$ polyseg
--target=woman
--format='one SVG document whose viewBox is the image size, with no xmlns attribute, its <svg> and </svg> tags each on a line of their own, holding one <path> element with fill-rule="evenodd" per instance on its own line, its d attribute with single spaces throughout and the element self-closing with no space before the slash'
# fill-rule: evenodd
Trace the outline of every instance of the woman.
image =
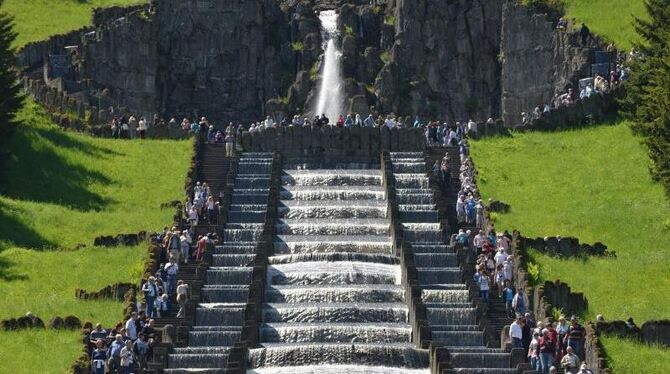
<svg viewBox="0 0 670 374">
<path fill-rule="evenodd" d="M 532 369 L 539 371 L 540 370 L 539 347 L 539 333 L 534 330 L 533 335 L 528 351 L 527 356 L 529 360 Z"/>
<path fill-rule="evenodd" d="M 480 296 L 482 297 L 482 301 L 486 304 L 490 303 L 489 302 L 489 291 L 490 287 L 489 280 L 489 276 L 486 271 L 483 271 L 480 277 L 479 278 L 478 283 L 480 291 Z"/>
<path fill-rule="evenodd" d="M 528 299 L 522 287 L 520 287 L 517 291 L 516 295 L 514 297 L 512 302 L 512 306 L 516 313 L 520 315 L 525 315 L 528 304 Z"/>
<path fill-rule="evenodd" d="M 359 127 L 363 127 L 363 121 L 359 114 L 357 113 L 355 116 L 355 126 Z"/>
<path fill-rule="evenodd" d="M 207 200 L 206 207 L 207 205 L 207 214 L 208 222 L 209 224 L 213 224 L 215 216 L 215 204 L 214 200 L 212 196 L 209 196 Z"/>
</svg>

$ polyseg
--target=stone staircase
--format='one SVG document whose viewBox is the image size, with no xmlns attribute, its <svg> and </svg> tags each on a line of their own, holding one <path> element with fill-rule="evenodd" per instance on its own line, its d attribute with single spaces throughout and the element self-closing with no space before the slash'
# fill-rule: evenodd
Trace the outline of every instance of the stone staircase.
<svg viewBox="0 0 670 374">
<path fill-rule="evenodd" d="M 232 350 L 242 337 L 242 330 L 245 322 L 249 289 L 257 245 L 257 241 L 264 228 L 272 165 L 272 154 L 241 154 L 237 169 L 237 174 L 223 234 L 223 243 L 217 246 L 210 259 L 211 265 L 206 271 L 205 282 L 200 292 L 200 301 L 195 309 L 195 318 L 188 334 L 187 346 L 174 348 L 167 358 L 167 368 L 162 372 L 168 374 L 178 374 L 194 372 L 213 374 L 227 372 L 226 368 Z"/>
<path fill-rule="evenodd" d="M 480 320 L 480 311 L 471 295 L 472 293 L 464 278 L 455 249 L 447 244 L 448 240 L 445 230 L 449 227 L 440 219 L 428 176 L 427 161 L 423 153 L 390 153 L 395 183 L 396 199 L 403 232 L 401 238 L 411 246 L 417 277 L 416 283 L 421 290 L 421 299 L 425 308 L 432 343 L 442 346 L 448 353 L 449 367 L 460 373 L 481 373 L 510 374 L 519 372 L 513 365 L 509 352 L 503 349 L 488 347 Z M 441 159 L 444 153 L 434 155 Z"/>
</svg>

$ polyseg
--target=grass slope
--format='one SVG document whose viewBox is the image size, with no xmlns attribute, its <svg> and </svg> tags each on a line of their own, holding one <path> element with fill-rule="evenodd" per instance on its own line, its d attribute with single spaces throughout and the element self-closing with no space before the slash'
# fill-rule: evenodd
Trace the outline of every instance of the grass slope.
<svg viewBox="0 0 670 374">
<path fill-rule="evenodd" d="M 574 18 L 579 22 L 585 22 L 593 32 L 606 38 L 607 40 L 615 42 L 618 46 L 627 50 L 631 49 L 633 41 L 637 41 L 638 37 L 633 27 L 633 16 L 642 16 L 646 15 L 643 0 L 565 0 L 567 7 L 567 14 L 569 18 Z"/>
<path fill-rule="evenodd" d="M 68 32 L 90 24 L 91 20 L 91 8 L 106 7 L 117 5 L 128 5 L 145 3 L 145 0 L 30 0 L 4 0 L 2 10 L 14 16 L 16 25 L 15 29 L 19 34 L 15 43 L 16 47 L 31 42 L 45 39 L 52 35 Z"/>
<path fill-rule="evenodd" d="M 641 322 L 670 316 L 670 299 L 663 296 L 670 285 L 666 270 L 670 268 L 670 259 L 664 249 L 670 241 L 670 225 L 668 205 L 661 186 L 652 181 L 647 169 L 649 160 L 644 149 L 625 123 L 557 133 L 537 133 L 515 134 L 513 138 L 488 139 L 473 143 L 473 156 L 480 174 L 480 187 L 483 195 L 504 201 L 512 206 L 511 213 L 495 216 L 498 228 L 518 229 L 526 236 L 542 236 L 551 235 L 574 236 L 585 242 L 601 241 L 617 252 L 617 259 L 561 260 L 532 252 L 532 260 L 539 263 L 543 280 L 560 279 L 569 283 L 575 291 L 586 293 L 589 303 L 588 318 L 602 313 L 608 319 L 624 319 L 630 316 Z M 641 357 L 625 356 L 633 350 L 617 339 L 607 339 L 606 348 L 614 365 L 625 373 L 624 369 L 642 365 Z"/>
<path fill-rule="evenodd" d="M 173 209 L 160 209 L 160 204 L 180 198 L 191 149 L 190 142 L 162 140 L 140 141 L 121 141 L 109 139 L 98 139 L 80 134 L 65 132 L 49 124 L 33 103 L 29 103 L 20 118 L 24 124 L 10 140 L 9 148 L 14 154 L 9 166 L 0 176 L 4 181 L 0 188 L 0 250 L 13 246 L 36 248 L 73 247 L 80 243 L 91 245 L 96 236 L 157 229 L 170 221 Z"/>
<path fill-rule="evenodd" d="M 94 138 L 81 134 L 65 132 L 54 126 L 35 104 L 29 101 L 18 117 L 22 123 L 7 145 L 13 156 L 0 174 L 0 296 L 0 319 L 31 311 L 46 320 L 55 315 L 75 315 L 82 319 L 109 325 L 121 318 L 121 303 L 110 301 L 80 301 L 74 298 L 75 288 L 82 288 L 94 290 L 115 282 L 132 282 L 138 280 L 146 251 L 145 245 L 107 249 L 91 247 L 94 237 L 104 234 L 115 234 L 159 229 L 172 219 L 173 209 L 159 209 L 161 203 L 181 198 L 183 182 L 190 157 L 191 145 L 190 141 L 124 141 Z M 79 354 L 78 333 L 39 331 L 0 333 L 0 372 L 64 372 Z M 87 248 L 72 250 L 79 243 L 86 244 Z"/>
</svg>

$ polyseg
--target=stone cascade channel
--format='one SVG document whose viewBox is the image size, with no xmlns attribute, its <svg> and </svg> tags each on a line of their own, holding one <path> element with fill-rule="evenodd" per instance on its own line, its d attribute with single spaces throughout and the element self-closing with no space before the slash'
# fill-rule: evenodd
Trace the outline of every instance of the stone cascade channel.
<svg viewBox="0 0 670 374">
<path fill-rule="evenodd" d="M 168 358 L 168 369 L 163 371 L 170 374 L 191 373 L 224 373 L 231 348 L 240 341 L 242 327 L 245 320 L 245 308 L 248 296 L 257 242 L 263 230 L 267 206 L 273 159 L 271 153 L 245 153 L 240 156 L 227 222 L 225 226 L 222 245 L 217 246 L 212 257 L 212 265 L 207 271 L 206 280 L 201 292 L 201 301 L 196 310 L 196 321 L 188 335 L 188 347 L 176 348 Z"/>
<path fill-rule="evenodd" d="M 387 203 L 379 164 L 285 164 L 273 245 L 273 255 L 269 257 L 266 288 L 259 332 L 259 347 L 249 351 L 248 373 L 317 373 L 324 374 L 347 373 L 427 374 L 429 363 L 428 351 L 416 348 L 411 341 L 412 329 L 408 322 L 408 311 L 401 282 L 399 259 L 394 253 L 387 213 Z"/>
<path fill-rule="evenodd" d="M 457 255 L 451 246 L 447 245 L 447 238 L 439 220 L 427 172 L 427 166 L 423 153 L 390 153 L 394 176 L 399 215 L 403 231 L 403 239 L 411 244 L 415 261 L 422 301 L 426 307 L 432 341 L 446 347 L 449 353 L 450 365 L 455 372 L 470 374 L 510 374 L 519 372 L 514 368 L 510 368 L 510 354 L 503 349 L 487 348 L 484 341 L 484 336 L 477 319 L 477 311 L 473 304 L 458 263 Z"/>
</svg>

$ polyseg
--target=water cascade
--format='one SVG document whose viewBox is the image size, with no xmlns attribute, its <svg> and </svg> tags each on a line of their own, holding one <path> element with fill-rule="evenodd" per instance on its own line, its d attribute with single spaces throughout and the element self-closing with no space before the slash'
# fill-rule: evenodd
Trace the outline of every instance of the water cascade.
<svg viewBox="0 0 670 374">
<path fill-rule="evenodd" d="M 321 76 L 318 93 L 317 104 L 313 111 L 315 115 L 325 114 L 329 118 L 331 123 L 335 122 L 339 115 L 343 114 L 343 81 L 341 73 L 340 61 L 341 53 L 337 45 L 337 39 L 339 35 L 337 28 L 337 23 L 338 15 L 335 10 L 321 11 L 319 17 L 322 29 L 322 47 L 325 52 L 323 58 Z"/>
<path fill-rule="evenodd" d="M 477 313 L 464 282 L 454 248 L 447 245 L 446 238 L 440 225 L 429 182 L 426 164 L 423 153 L 391 153 L 392 166 L 396 182 L 400 216 L 403 226 L 403 238 L 411 243 L 414 254 L 422 300 L 426 307 L 433 342 L 445 345 L 449 352 L 451 367 L 459 373 L 472 374 L 510 374 L 519 372 L 514 368 L 510 368 L 510 356 L 503 349 L 487 348 L 477 318 Z"/>
<path fill-rule="evenodd" d="M 274 255 L 269 258 L 266 289 L 259 332 L 260 348 L 250 349 L 248 373 L 280 374 L 315 373 L 327 374 L 352 373 L 428 374 L 428 351 L 417 349 L 411 341 L 412 329 L 408 322 L 408 311 L 402 286 L 399 259 L 394 254 L 386 213 L 387 205 L 378 163 L 353 169 L 351 164 L 346 168 L 318 169 L 313 165 L 285 166 L 282 181 L 281 199 L 275 228 Z"/>
<path fill-rule="evenodd" d="M 245 317 L 245 307 L 247 301 L 256 247 L 256 240 L 263 228 L 267 207 L 272 159 L 272 155 L 263 153 L 246 153 L 241 156 L 235 181 L 231 205 L 229 209 L 228 218 L 224 231 L 224 244 L 217 246 L 201 292 L 201 300 L 196 309 L 195 322 L 188 335 L 188 346 L 177 348 L 168 356 L 168 369 L 162 371 L 167 374 L 178 374 L 194 372 L 209 373 L 223 373 L 232 346 L 240 341 L 242 327 Z"/>
</svg>

